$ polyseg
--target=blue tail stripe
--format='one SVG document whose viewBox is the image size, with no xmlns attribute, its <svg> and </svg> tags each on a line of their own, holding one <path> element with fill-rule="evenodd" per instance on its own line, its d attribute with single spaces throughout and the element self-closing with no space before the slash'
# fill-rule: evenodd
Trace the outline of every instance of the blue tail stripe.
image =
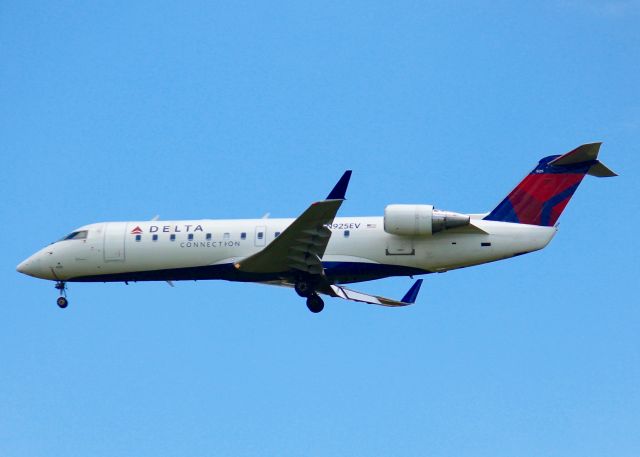
<svg viewBox="0 0 640 457">
<path fill-rule="evenodd" d="M 547 226 L 551 225 L 550 221 L 552 214 L 553 208 L 558 204 L 567 198 L 569 198 L 574 194 L 578 187 L 580 183 L 568 188 L 564 191 L 556 195 L 543 204 L 543 207 L 541 215 L 541 224 Z"/>
</svg>

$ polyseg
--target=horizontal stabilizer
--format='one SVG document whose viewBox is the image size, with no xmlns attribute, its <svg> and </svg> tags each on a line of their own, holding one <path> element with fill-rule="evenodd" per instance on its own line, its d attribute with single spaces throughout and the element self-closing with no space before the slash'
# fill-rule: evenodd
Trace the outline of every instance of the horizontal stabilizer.
<svg viewBox="0 0 640 457">
<path fill-rule="evenodd" d="M 561 155 L 548 163 L 549 165 L 558 166 L 564 166 L 597 160 L 599 151 L 602 143 L 600 142 L 584 144 L 567 153 Z"/>
<path fill-rule="evenodd" d="M 618 175 L 602 163 L 598 161 L 596 164 L 592 165 L 587 173 L 589 175 L 597 177 L 614 177 Z"/>
<path fill-rule="evenodd" d="M 573 150 L 550 161 L 548 164 L 555 167 L 560 166 L 568 166 L 586 163 L 596 161 L 588 170 L 586 174 L 597 177 L 613 177 L 618 175 L 598 160 L 599 151 L 602 143 L 598 142 L 596 143 L 584 144 Z"/>
</svg>

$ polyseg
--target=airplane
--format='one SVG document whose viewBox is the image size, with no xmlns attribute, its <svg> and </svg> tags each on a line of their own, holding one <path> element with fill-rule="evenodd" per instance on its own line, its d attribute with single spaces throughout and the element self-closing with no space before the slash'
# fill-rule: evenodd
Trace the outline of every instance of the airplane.
<svg viewBox="0 0 640 457">
<path fill-rule="evenodd" d="M 601 143 L 583 144 L 566 154 L 544 157 L 528 175 L 489 213 L 467 214 L 441 210 L 427 204 L 389 204 L 381 217 L 335 217 L 343 203 L 352 171 L 346 171 L 325 199 L 312 203 L 297 219 L 273 218 L 230 220 L 202 220 L 105 222 L 82 226 L 32 255 L 17 266 L 18 272 L 38 278 L 55 281 L 55 288 L 59 291 L 58 306 L 65 309 L 68 304 L 66 291 L 68 282 L 114 282 L 165 281 L 173 286 L 173 281 L 214 279 L 268 284 L 292 287 L 314 314 L 323 311 L 324 302 L 320 295 L 391 307 L 405 306 L 415 303 L 423 279 L 417 279 L 402 299 L 396 300 L 355 291 L 343 285 L 395 276 L 411 276 L 442 272 L 510 258 L 542 249 L 548 244 L 557 232 L 556 222 L 585 175 L 607 177 L 618 176 L 597 159 Z"/>
</svg>

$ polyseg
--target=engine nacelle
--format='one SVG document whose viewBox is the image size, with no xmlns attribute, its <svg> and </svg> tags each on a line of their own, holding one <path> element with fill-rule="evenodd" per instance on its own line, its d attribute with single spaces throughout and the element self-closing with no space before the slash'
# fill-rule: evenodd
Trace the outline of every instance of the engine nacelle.
<svg viewBox="0 0 640 457">
<path fill-rule="evenodd" d="M 384 229 L 386 233 L 403 236 L 430 236 L 443 230 L 467 225 L 471 222 L 469 216 L 457 213 L 435 209 L 432 205 L 419 205 L 393 204 L 386 207 L 384 213 Z"/>
</svg>

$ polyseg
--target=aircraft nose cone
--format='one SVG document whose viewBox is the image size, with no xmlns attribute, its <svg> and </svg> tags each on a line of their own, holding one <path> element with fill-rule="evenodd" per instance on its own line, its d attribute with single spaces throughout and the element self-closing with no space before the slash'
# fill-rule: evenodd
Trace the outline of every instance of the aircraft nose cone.
<svg viewBox="0 0 640 457">
<path fill-rule="evenodd" d="M 16 269 L 19 272 L 24 274 L 28 274 L 27 273 L 29 266 L 30 261 L 26 260 L 24 261 L 23 261 L 19 264 L 18 265 Z"/>
<path fill-rule="evenodd" d="M 40 263 L 39 259 L 35 258 L 32 256 L 20 263 L 16 268 L 17 271 L 26 275 L 37 277 L 40 272 Z"/>
</svg>

